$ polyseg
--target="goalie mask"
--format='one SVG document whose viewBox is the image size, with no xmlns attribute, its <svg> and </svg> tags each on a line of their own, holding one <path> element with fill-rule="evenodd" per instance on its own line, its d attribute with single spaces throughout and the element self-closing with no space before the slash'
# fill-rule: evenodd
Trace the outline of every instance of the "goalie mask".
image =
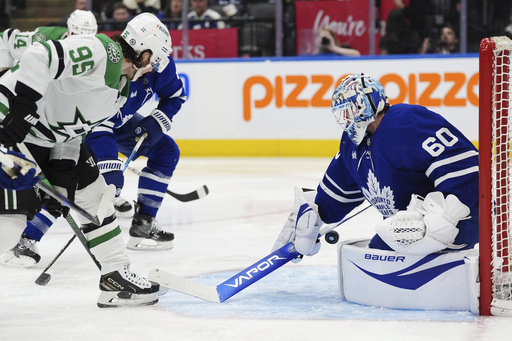
<svg viewBox="0 0 512 341">
<path fill-rule="evenodd" d="M 172 51 L 172 44 L 171 37 L 168 30 L 164 24 L 154 15 L 146 12 L 138 15 L 128 23 L 124 31 L 122 32 L 121 37 L 135 50 L 137 58 L 145 51 L 150 50 L 151 54 L 149 67 L 153 67 L 154 70 L 160 73 L 165 69 L 169 62 L 168 58 Z M 140 74 L 143 69 L 139 69 L 136 73 Z M 133 61 L 135 65 L 137 61 Z"/>
<path fill-rule="evenodd" d="M 331 109 L 337 121 L 355 144 L 359 145 L 366 134 L 366 130 L 369 124 L 375 121 L 377 114 L 384 110 L 388 105 L 387 98 L 384 92 L 383 86 L 375 79 L 369 76 L 362 74 L 354 74 L 346 77 L 336 89 L 333 94 L 331 104 Z"/>
<path fill-rule="evenodd" d="M 67 21 L 67 25 L 69 34 L 70 35 L 96 34 L 98 27 L 96 19 L 93 13 L 89 11 L 83 10 L 76 10 L 72 12 Z"/>
</svg>

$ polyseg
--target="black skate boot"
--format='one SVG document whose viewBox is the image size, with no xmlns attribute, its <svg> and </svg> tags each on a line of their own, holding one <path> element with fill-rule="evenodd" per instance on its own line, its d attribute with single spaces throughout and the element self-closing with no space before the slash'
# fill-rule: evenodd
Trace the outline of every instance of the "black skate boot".
<svg viewBox="0 0 512 341">
<path fill-rule="evenodd" d="M 127 244 L 127 249 L 138 250 L 158 250 L 160 251 L 172 249 L 173 245 L 174 234 L 169 232 L 164 231 L 159 228 L 156 219 L 150 215 L 139 213 L 140 209 L 139 205 L 135 202 L 135 213 L 132 221 L 132 225 L 129 231 L 130 238 Z"/>
<path fill-rule="evenodd" d="M 158 300 L 159 284 L 150 281 L 145 278 L 132 273 L 129 268 L 129 264 L 125 264 L 117 270 L 101 275 L 99 286 L 101 293 L 96 305 L 101 308 L 112 307 L 128 307 L 157 304 Z"/>
<path fill-rule="evenodd" d="M 35 240 L 28 238 L 24 233 L 20 239 L 16 246 L 11 249 L 0 256 L 0 263 L 11 266 L 22 267 L 30 267 L 36 264 L 40 261 L 41 257 L 38 250 Z"/>
<path fill-rule="evenodd" d="M 132 207 L 132 206 L 128 201 L 121 197 L 118 197 L 114 199 L 114 205 L 116 212 L 116 217 L 123 218 L 128 218 L 133 216 Z"/>
</svg>

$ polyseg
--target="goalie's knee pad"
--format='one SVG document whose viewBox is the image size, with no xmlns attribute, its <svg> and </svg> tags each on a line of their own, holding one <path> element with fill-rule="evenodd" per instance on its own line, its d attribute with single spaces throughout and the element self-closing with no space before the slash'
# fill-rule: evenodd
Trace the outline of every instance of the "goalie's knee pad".
<svg viewBox="0 0 512 341">
<path fill-rule="evenodd" d="M 420 255 L 402 254 L 395 251 L 391 251 L 367 248 L 368 240 L 359 240 L 338 244 L 338 268 L 339 286 L 342 297 L 352 303 L 400 309 L 459 310 L 469 310 L 478 314 L 478 252 L 474 249 L 455 252 L 436 253 L 427 255 Z"/>
</svg>

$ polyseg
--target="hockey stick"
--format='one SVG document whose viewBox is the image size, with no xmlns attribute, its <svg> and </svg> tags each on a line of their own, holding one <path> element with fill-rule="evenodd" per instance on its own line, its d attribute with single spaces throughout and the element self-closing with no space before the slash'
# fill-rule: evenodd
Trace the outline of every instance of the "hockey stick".
<svg viewBox="0 0 512 341">
<path fill-rule="evenodd" d="M 132 160 L 139 149 L 143 142 L 147 136 L 147 133 L 144 133 L 139 139 L 134 147 L 134 148 L 130 155 L 126 161 L 124 167 L 122 171 L 124 174 L 124 172 L 129 165 L 129 164 Z"/>
<path fill-rule="evenodd" d="M 37 165 L 38 174 L 40 179 L 35 186 L 56 200 L 62 205 L 70 208 L 76 211 L 89 220 L 95 224 L 99 225 L 99 219 L 75 204 L 75 203 L 64 196 L 59 192 L 52 187 L 44 176 L 45 175 L 41 176 L 40 168 Z M 0 163 L 2 163 L 2 167 L 7 174 L 14 176 L 19 172 L 20 166 L 13 160 L 3 153 L 0 153 Z M 21 152 L 26 155 L 28 154 Z"/>
<path fill-rule="evenodd" d="M 215 303 L 221 303 L 248 287 L 300 255 L 294 248 L 294 244 L 290 242 L 279 249 L 261 259 L 215 287 L 201 284 L 193 281 L 189 279 L 172 274 L 160 269 L 152 269 L 149 273 L 148 279 L 158 283 L 163 287 Z M 319 231 L 319 237 L 329 232 L 373 206 L 368 205 L 365 207 L 360 207 L 356 208 L 354 213 L 335 224 L 326 225 Z"/>
<path fill-rule="evenodd" d="M 68 223 L 73 231 L 74 235 L 54 258 L 43 272 L 38 277 L 35 282 L 37 284 L 43 286 L 47 284 L 51 280 L 51 275 L 46 272 L 53 264 L 62 254 L 72 242 L 76 236 L 80 241 L 91 258 L 99 269 L 102 269 L 99 263 L 91 252 L 90 253 L 89 243 L 82 231 L 71 215 L 72 214 L 68 214 L 65 218 Z M 51 188 L 51 185 L 49 181 L 45 176 L 38 164 L 34 161 L 36 165 L 36 172 L 40 178 L 40 182 L 44 182 L 47 186 Z M 25 144 L 21 143 L 17 145 L 21 153 L 22 153 L 30 159 L 35 160 Z"/>
<path fill-rule="evenodd" d="M 204 197 L 209 194 L 209 190 L 207 186 L 205 185 L 204 185 L 191 192 L 183 194 L 176 193 L 171 191 L 167 188 L 166 193 L 170 195 L 176 199 L 182 202 L 187 202 L 203 198 Z M 139 176 L 141 175 L 141 171 L 137 169 L 130 166 L 125 167 L 134 173 Z"/>
<path fill-rule="evenodd" d="M 69 246 L 74 240 L 76 238 L 76 234 L 73 234 L 71 238 L 53 259 L 46 267 L 38 277 L 35 281 L 35 283 L 41 286 L 45 286 L 50 280 L 51 279 L 51 275 L 46 272 L 50 269 L 50 268 L 63 253 Z"/>
</svg>

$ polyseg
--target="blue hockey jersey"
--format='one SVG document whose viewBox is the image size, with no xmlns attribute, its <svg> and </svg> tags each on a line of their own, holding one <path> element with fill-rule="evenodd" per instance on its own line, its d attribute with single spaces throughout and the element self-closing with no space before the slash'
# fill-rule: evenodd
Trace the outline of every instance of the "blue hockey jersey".
<svg viewBox="0 0 512 341">
<path fill-rule="evenodd" d="M 149 101 L 157 94 L 159 99 L 157 108 L 167 115 L 171 120 L 177 113 L 187 98 L 182 81 L 177 75 L 175 63 L 169 55 L 170 62 L 162 73 L 153 72 L 145 74 L 135 81 L 130 83 L 128 98 L 123 107 L 112 117 L 106 122 L 94 129 L 92 133 L 87 140 L 96 155 L 98 160 L 115 160 L 119 157 L 115 139 L 114 130 L 121 131 L 122 127 L 138 112 L 143 105 Z"/>
<path fill-rule="evenodd" d="M 319 186 L 315 201 L 318 205 L 321 218 L 326 223 L 337 222 L 366 199 L 386 218 L 401 210 L 405 210 L 413 194 L 423 196 L 433 191 L 441 191 L 444 195 L 455 194 L 471 211 L 471 218 L 458 223 L 459 232 L 453 244 L 467 244 L 466 248 L 473 247 L 478 240 L 478 152 L 471 142 L 456 128 L 440 115 L 418 105 L 398 104 L 390 107 L 374 134 L 365 137 L 360 145 L 356 146 L 345 133 L 342 137 L 339 151 L 329 166 Z"/>
</svg>

